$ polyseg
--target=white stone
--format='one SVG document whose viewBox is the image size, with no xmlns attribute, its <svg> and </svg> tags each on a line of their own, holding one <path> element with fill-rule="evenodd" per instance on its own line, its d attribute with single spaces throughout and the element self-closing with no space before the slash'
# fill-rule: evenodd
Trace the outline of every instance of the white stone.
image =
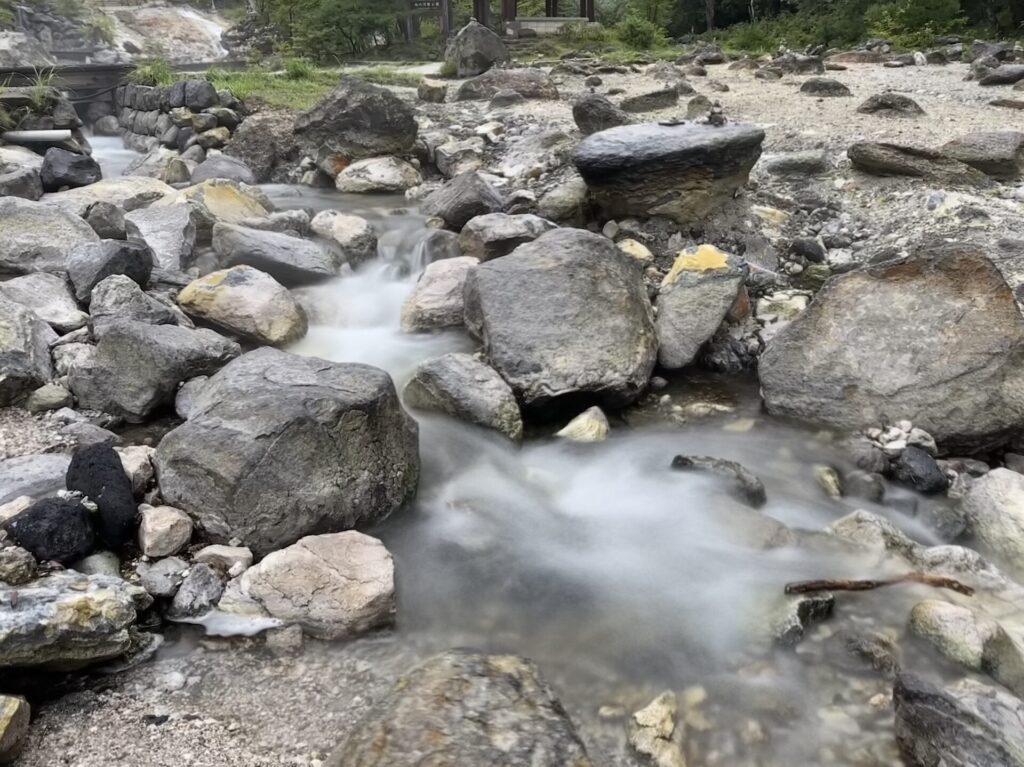
<svg viewBox="0 0 1024 767">
<path fill-rule="evenodd" d="M 962 507 L 975 537 L 1000 563 L 1019 575 L 1024 573 L 1024 475 L 1005 468 L 997 468 L 973 482 L 962 502 Z"/>
<path fill-rule="evenodd" d="M 154 476 L 154 468 L 151 461 L 156 449 L 143 444 L 123 447 L 115 447 L 123 467 L 132 484 L 133 492 L 137 498 L 144 494 Z"/>
<path fill-rule="evenodd" d="M 929 642 L 946 658 L 971 670 L 981 671 L 985 643 L 995 633 L 996 624 L 975 614 L 971 609 L 935 599 L 929 599 L 915 605 L 911 612 L 909 626 L 912 633 Z"/>
<path fill-rule="evenodd" d="M 321 639 L 338 639 L 355 636 L 391 623 L 395 611 L 394 567 L 391 555 L 379 540 L 355 531 L 304 537 L 294 545 L 267 555 L 259 564 L 248 569 L 240 578 L 241 591 L 247 597 L 258 602 L 269 615 L 285 622 L 300 625 L 306 633 Z"/>
<path fill-rule="evenodd" d="M 335 179 L 335 185 L 338 192 L 355 193 L 374 193 L 403 192 L 422 183 L 422 177 L 418 170 L 410 164 L 396 157 L 382 157 L 356 161 L 344 169 Z"/>
<path fill-rule="evenodd" d="M 310 223 L 311 230 L 316 234 L 338 245 L 344 253 L 349 263 L 360 263 L 376 256 L 378 239 L 376 231 L 366 219 L 360 216 L 342 213 L 335 210 L 326 210 L 317 214 Z"/>
<path fill-rule="evenodd" d="M 177 553 L 190 542 L 193 528 L 192 520 L 185 512 L 170 506 L 153 507 L 144 504 L 140 507 L 141 517 L 138 533 L 139 546 L 145 556 L 162 557 Z"/>
<path fill-rule="evenodd" d="M 207 546 L 195 554 L 194 561 L 220 567 L 229 571 L 237 565 L 241 565 L 243 569 L 250 567 L 253 561 L 253 553 L 246 547 L 231 546 L 216 544 Z"/>
</svg>

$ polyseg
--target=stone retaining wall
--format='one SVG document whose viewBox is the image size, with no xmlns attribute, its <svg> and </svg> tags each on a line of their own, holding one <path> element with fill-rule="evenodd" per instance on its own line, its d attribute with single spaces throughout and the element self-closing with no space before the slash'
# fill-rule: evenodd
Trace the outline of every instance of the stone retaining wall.
<svg viewBox="0 0 1024 767">
<path fill-rule="evenodd" d="M 206 149 L 223 147 L 243 118 L 240 103 L 228 90 L 217 91 L 212 84 L 204 80 L 183 80 L 168 86 L 125 85 L 116 89 L 114 102 L 119 131 L 127 147 L 145 153 L 161 146 L 183 152 L 194 144 Z"/>
</svg>

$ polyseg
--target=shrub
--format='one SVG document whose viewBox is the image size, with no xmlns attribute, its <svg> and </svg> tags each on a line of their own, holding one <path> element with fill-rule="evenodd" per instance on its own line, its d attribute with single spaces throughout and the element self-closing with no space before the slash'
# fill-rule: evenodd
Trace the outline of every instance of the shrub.
<svg viewBox="0 0 1024 767">
<path fill-rule="evenodd" d="M 608 42 L 611 36 L 608 30 L 600 24 L 574 23 L 561 25 L 557 34 L 566 42 L 571 44 L 598 43 Z"/>
<path fill-rule="evenodd" d="M 869 31 L 872 35 L 885 38 L 902 48 L 922 48 L 933 44 L 935 36 L 960 31 L 965 27 L 965 19 L 961 16 L 959 0 L 898 0 L 898 2 L 872 5 L 865 15 Z"/>
<path fill-rule="evenodd" d="M 312 63 L 305 59 L 299 58 L 287 58 L 284 62 L 284 67 L 287 78 L 293 80 L 301 80 L 310 79 L 315 73 L 315 68 Z"/>
<path fill-rule="evenodd" d="M 444 61 L 440 68 L 440 76 L 444 78 L 454 78 L 457 72 L 457 68 L 454 62 L 448 61 Z"/>
<path fill-rule="evenodd" d="M 177 79 L 169 62 L 162 59 L 153 59 L 135 68 L 128 76 L 129 82 L 139 85 L 155 86 L 164 85 L 169 85 Z"/>
<path fill-rule="evenodd" d="M 90 18 L 85 24 L 85 28 L 88 34 L 94 43 L 104 43 L 108 45 L 113 45 L 116 35 L 116 29 L 113 21 L 110 17 L 103 15 L 98 15 Z"/>
<path fill-rule="evenodd" d="M 648 50 L 665 45 L 665 36 L 663 30 L 652 22 L 635 17 L 626 18 L 616 29 L 617 36 L 622 44 L 634 50 Z"/>
</svg>

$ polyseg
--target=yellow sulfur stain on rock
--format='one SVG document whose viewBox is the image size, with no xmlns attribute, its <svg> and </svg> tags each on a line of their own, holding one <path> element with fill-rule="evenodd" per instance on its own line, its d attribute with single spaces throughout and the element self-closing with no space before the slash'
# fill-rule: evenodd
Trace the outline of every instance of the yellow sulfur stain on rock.
<svg viewBox="0 0 1024 767">
<path fill-rule="evenodd" d="M 671 269 L 662 282 L 662 287 L 673 284 L 683 272 L 692 271 L 706 271 L 730 268 L 728 260 L 728 254 L 711 245 L 703 244 L 697 247 L 680 251 Z"/>
</svg>

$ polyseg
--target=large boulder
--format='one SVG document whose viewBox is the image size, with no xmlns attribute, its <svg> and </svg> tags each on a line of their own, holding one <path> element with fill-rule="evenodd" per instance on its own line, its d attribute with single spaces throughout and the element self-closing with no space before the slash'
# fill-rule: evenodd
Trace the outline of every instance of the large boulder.
<svg viewBox="0 0 1024 767">
<path fill-rule="evenodd" d="M 416 424 L 401 407 L 390 376 L 375 368 L 357 364 L 339 364 L 264 348 L 246 354 L 216 374 L 200 388 L 186 423 L 167 434 L 158 447 L 155 461 L 164 501 L 193 515 L 212 542 L 226 542 L 236 537 L 258 554 L 267 554 L 312 533 L 335 532 L 382 520 L 412 497 L 417 487 L 419 465 Z"/>
<path fill-rule="evenodd" d="M 482 215 L 501 211 L 504 204 L 503 196 L 479 173 L 474 171 L 463 174 L 451 180 L 425 198 L 421 204 L 421 211 L 427 215 L 439 217 L 450 230 L 459 231 L 473 218 Z"/>
<path fill-rule="evenodd" d="M 738 297 L 744 281 L 746 270 L 736 259 L 710 245 L 702 245 L 697 248 L 679 253 L 672 268 L 662 281 L 657 299 L 657 333 L 659 345 L 659 361 L 662 367 L 669 369 L 683 368 L 694 360 L 703 344 L 715 334 Z"/>
<path fill-rule="evenodd" d="M 999 688 L 968 679 L 942 690 L 915 675 L 904 673 L 897 677 L 893 695 L 895 711 L 895 736 L 905 763 L 910 767 L 937 767 L 941 765 L 962 765 L 974 767 L 1022 767 L 1024 761 L 1024 702 Z"/>
<path fill-rule="evenodd" d="M 86 186 L 101 180 L 102 172 L 97 161 L 90 156 L 72 152 L 58 147 L 51 147 L 45 154 L 40 176 L 45 192 L 56 192 L 63 188 L 74 188 Z"/>
<path fill-rule="evenodd" d="M 466 223 L 459 236 L 459 245 L 464 255 L 474 257 L 483 262 L 506 255 L 514 250 L 518 246 L 534 240 L 545 232 L 557 228 L 556 224 L 533 214 L 510 215 L 503 213 L 492 213 L 475 217 Z"/>
<path fill-rule="evenodd" d="M 287 289 L 270 276 L 252 267 L 241 265 L 211 273 L 193 281 L 178 294 L 177 301 L 188 314 L 211 323 L 228 332 L 260 344 L 283 346 L 304 336 L 308 327 L 305 313 Z"/>
<path fill-rule="evenodd" d="M 832 278 L 807 309 L 772 339 L 758 363 L 763 395 L 768 412 L 850 430 L 906 419 L 928 432 L 948 450 L 976 450 L 1001 443 L 1020 430 L 1024 419 L 1024 323 L 1012 291 L 991 261 L 972 247 L 942 246 L 913 258 L 871 266 Z"/>
<path fill-rule="evenodd" d="M 353 637 L 393 623 L 396 607 L 393 559 L 380 540 L 355 531 L 303 537 L 295 544 L 269 554 L 258 564 L 246 570 L 240 578 L 239 587 L 244 596 L 257 602 L 270 616 L 288 624 L 299 625 L 309 636 L 331 640 Z"/>
<path fill-rule="evenodd" d="M 655 361 L 657 346 L 651 306 L 637 265 L 608 239 L 582 230 L 555 229 L 507 255 L 480 265 L 469 272 L 465 290 L 465 320 L 470 331 L 482 341 L 485 357 L 514 390 L 524 406 L 540 407 L 564 397 L 594 401 L 616 408 L 633 402 L 645 389 Z"/>
<path fill-rule="evenodd" d="M 47 323 L 58 333 L 65 333 L 84 326 L 90 316 L 80 310 L 65 278 L 59 275 L 43 272 L 39 272 L 13 278 L 4 282 L 0 282 L 0 294 L 9 299 L 31 310 L 42 320 Z"/>
<path fill-rule="evenodd" d="M 403 332 L 422 332 L 464 325 L 464 304 L 463 291 L 468 275 L 479 262 L 477 258 L 465 256 L 441 260 L 427 265 L 412 292 L 403 304 L 400 323 Z"/>
<path fill-rule="evenodd" d="M 213 373 L 240 353 L 239 345 L 210 330 L 202 329 L 193 330 L 173 325 L 153 325 L 137 321 L 123 320 L 111 324 L 104 332 L 93 353 L 73 365 L 69 375 L 69 386 L 81 407 L 119 415 L 132 422 L 142 422 L 161 407 L 172 404 L 179 384 L 188 379 Z"/>
<path fill-rule="evenodd" d="M 661 215 L 687 225 L 704 217 L 735 194 L 747 181 L 749 172 L 760 156 L 765 131 L 749 125 L 733 124 L 718 127 L 701 124 L 662 125 L 646 124 L 613 128 L 590 136 L 581 143 L 574 154 L 574 162 L 595 200 L 609 217 L 616 218 L 636 215 L 645 217 Z"/>
<path fill-rule="evenodd" d="M 1024 65 L 1004 65 L 996 68 L 983 75 L 978 81 L 980 86 L 984 86 L 1013 85 L 1020 81 L 1024 81 Z"/>
<path fill-rule="evenodd" d="M 84 302 L 88 300 L 94 287 L 110 275 L 125 275 L 143 287 L 147 286 L 153 267 L 153 253 L 145 244 L 116 240 L 103 240 L 95 243 L 88 243 L 74 248 L 68 256 L 66 264 L 67 273 L 77 299 Z"/>
<path fill-rule="evenodd" d="M 52 366 L 49 345 L 58 339 L 53 330 L 32 311 L 24 306 L 11 300 L 4 294 L 0 292 L 0 407 L 5 407 L 23 401 L 31 391 L 49 381 L 52 376 Z"/>
<path fill-rule="evenodd" d="M 4 618 L 0 623 L 0 668 L 37 667 L 59 671 L 75 670 L 96 662 L 118 658 L 138 643 L 132 629 L 139 611 L 149 606 L 152 600 L 140 586 L 132 585 L 120 578 L 106 575 L 85 575 L 72 571 L 54 574 L 8 590 Z"/>
<path fill-rule="evenodd" d="M 849 147 L 847 154 L 854 168 L 870 175 L 881 176 L 905 176 L 924 179 L 935 184 L 985 187 L 993 185 L 990 179 L 982 172 L 939 151 L 928 149 L 881 142 L 858 142 Z"/>
<path fill-rule="evenodd" d="M 620 109 L 604 96 L 595 93 L 591 93 L 583 96 L 573 104 L 572 112 L 575 123 L 582 134 L 586 136 L 611 128 L 630 124 L 633 120 L 626 112 Z"/>
<path fill-rule="evenodd" d="M 0 273 L 24 274 L 39 271 L 54 271 L 63 270 L 68 253 L 77 246 L 98 241 L 98 237 L 91 227 L 77 215 L 59 210 L 40 202 L 34 202 L 14 197 L 2 197 L 0 201 Z"/>
<path fill-rule="evenodd" d="M 494 369 L 472 354 L 452 353 L 425 361 L 418 366 L 403 392 L 403 399 L 407 406 L 417 409 L 440 412 L 483 427 L 496 430 L 514 440 L 522 438 L 523 424 L 519 408 L 513 391 Z"/>
<path fill-rule="evenodd" d="M 389 694 L 375 704 L 326 762 L 326 767 L 368 767 L 385 764 L 391 767 L 418 767 L 429 763 L 449 767 L 475 767 L 492 764 L 504 767 L 592 767 L 584 747 L 563 707 L 532 662 L 517 656 L 487 655 L 466 651 L 451 651 L 424 662 L 401 679 Z"/>
<path fill-rule="evenodd" d="M 510 59 L 509 52 L 501 38 L 494 31 L 472 19 L 450 41 L 445 52 L 445 64 L 451 70 L 455 77 L 462 78 L 471 77 L 482 74 L 497 64 L 507 63 Z"/>
<path fill-rule="evenodd" d="M 267 273 L 286 286 L 300 285 L 325 279 L 337 274 L 339 267 L 337 254 L 316 242 L 277 232 L 258 230 L 226 223 L 216 223 L 213 228 L 213 247 L 219 257 L 221 266 L 249 265 Z"/>
<path fill-rule="evenodd" d="M 335 158 L 334 165 L 339 172 L 353 160 L 388 155 L 404 155 L 411 151 L 417 135 L 417 125 L 412 108 L 390 91 L 354 77 L 343 77 L 339 85 L 318 104 L 295 119 L 294 133 L 299 143 L 309 149 L 309 154 L 322 157 L 326 154 Z"/>
<path fill-rule="evenodd" d="M 993 178 L 1004 181 L 1011 181 L 1021 178 L 1024 173 L 1024 132 L 1014 131 L 989 131 L 987 132 L 975 132 L 946 143 L 941 149 L 945 154 L 980 171 Z"/>
<path fill-rule="evenodd" d="M 500 92 L 515 92 L 527 99 L 541 99 L 554 100 L 559 98 L 558 90 L 549 76 L 540 69 L 524 68 L 520 69 L 493 69 L 462 83 L 454 95 L 456 101 L 475 100 L 489 100 Z"/>
<path fill-rule="evenodd" d="M 196 213 L 191 206 L 184 204 L 164 207 L 150 207 L 129 212 L 124 217 L 126 236 L 129 241 L 143 244 L 149 247 L 154 256 L 155 266 L 169 271 L 181 271 L 192 266 L 196 241 Z"/>
</svg>

